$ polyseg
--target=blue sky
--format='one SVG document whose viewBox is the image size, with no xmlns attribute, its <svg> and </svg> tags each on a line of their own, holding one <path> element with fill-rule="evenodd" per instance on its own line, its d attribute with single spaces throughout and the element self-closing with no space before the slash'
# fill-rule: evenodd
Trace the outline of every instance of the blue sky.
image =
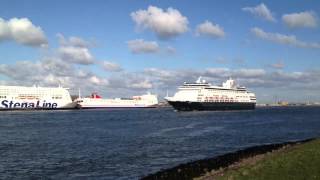
<svg viewBox="0 0 320 180">
<path fill-rule="evenodd" d="M 320 60 L 320 41 L 319 22 L 320 2 L 315 1 L 173 1 L 41 1 L 2 1 L 0 15 L 0 84 L 18 84 L 25 85 L 40 84 L 46 86 L 64 85 L 74 89 L 81 88 L 86 93 L 98 91 L 105 96 L 119 96 L 132 95 L 150 90 L 163 96 L 167 88 L 172 94 L 176 87 L 185 81 L 192 81 L 200 74 L 216 85 L 231 76 L 256 93 L 260 102 L 270 102 L 277 98 L 297 102 L 309 100 L 320 101 L 319 93 Z M 18 28 L 29 23 L 28 27 L 24 29 Z M 297 93 L 301 94 L 298 98 Z"/>
</svg>

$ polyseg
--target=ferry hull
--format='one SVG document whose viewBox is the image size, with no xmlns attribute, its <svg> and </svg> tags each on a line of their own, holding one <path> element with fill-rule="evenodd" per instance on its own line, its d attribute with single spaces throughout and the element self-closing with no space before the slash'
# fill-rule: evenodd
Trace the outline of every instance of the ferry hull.
<svg viewBox="0 0 320 180">
<path fill-rule="evenodd" d="M 44 110 L 42 111 L 51 110 L 73 110 L 77 108 L 75 107 L 66 107 L 62 108 L 0 108 L 0 111 L 39 111 Z"/>
<path fill-rule="evenodd" d="M 76 107 L 78 109 L 112 109 L 110 108 L 114 109 L 118 109 L 125 108 L 123 109 L 136 108 L 156 108 L 156 106 L 155 105 L 149 106 L 82 106 L 78 104 Z"/>
<path fill-rule="evenodd" d="M 32 86 L 34 87 L 18 86 L 0 86 L 0 111 L 23 110 L 52 110 L 71 109 L 76 107 L 77 103 L 72 101 L 69 91 L 65 88 L 59 87 L 55 88 Z"/>
<path fill-rule="evenodd" d="M 104 99 L 100 97 L 100 96 L 95 93 L 93 93 L 91 97 L 81 98 L 76 99 L 75 102 L 77 102 L 77 106 L 75 106 L 79 109 L 99 109 L 106 108 L 104 109 L 119 108 L 153 108 L 157 106 L 158 102 L 157 96 L 149 93 L 144 95 L 138 96 L 134 96 L 131 98 L 124 98 Z"/>
<path fill-rule="evenodd" d="M 6 107 L 0 106 L 0 111 L 27 111 L 44 110 L 67 110 L 76 109 L 76 102 L 68 103 L 66 104 L 58 102 L 53 102 L 57 104 L 57 107 L 53 106 L 46 107 L 40 106 L 31 107 L 27 106 L 23 107 Z M 33 103 L 35 101 L 30 101 L 29 103 Z M 29 102 L 24 101 L 23 103 L 27 103 Z M 18 102 L 17 100 L 16 103 Z"/>
<path fill-rule="evenodd" d="M 231 102 L 201 102 L 175 101 L 168 101 L 169 104 L 175 109 L 179 111 L 205 111 L 224 110 L 250 110 L 255 109 L 255 103 L 251 103 Z"/>
</svg>

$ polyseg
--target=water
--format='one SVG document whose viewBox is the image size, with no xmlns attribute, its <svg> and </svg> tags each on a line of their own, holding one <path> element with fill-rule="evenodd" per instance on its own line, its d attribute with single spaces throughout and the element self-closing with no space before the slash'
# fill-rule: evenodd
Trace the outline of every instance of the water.
<svg viewBox="0 0 320 180">
<path fill-rule="evenodd" d="M 171 108 L 151 109 L 103 110 L 47 111 L 30 111 L 0 112 L 0 179 L 137 179 L 145 175 L 186 162 L 211 157 L 255 145 L 305 139 L 320 136 L 320 107 L 271 107 L 267 108 L 259 108 L 253 111 L 187 112 L 174 112 Z"/>
</svg>

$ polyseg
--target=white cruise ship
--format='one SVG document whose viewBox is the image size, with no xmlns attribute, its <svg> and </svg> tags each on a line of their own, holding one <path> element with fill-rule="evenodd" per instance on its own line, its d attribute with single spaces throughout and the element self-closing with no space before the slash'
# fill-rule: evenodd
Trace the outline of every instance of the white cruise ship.
<svg viewBox="0 0 320 180">
<path fill-rule="evenodd" d="M 0 110 L 16 110 L 39 109 L 68 109 L 75 108 L 76 104 L 75 102 L 72 102 L 71 96 L 66 88 L 58 87 L 57 88 L 39 87 L 33 86 L 35 87 L 15 86 L 0 86 Z"/>
<path fill-rule="evenodd" d="M 155 107 L 158 103 L 158 101 L 157 96 L 149 93 L 144 95 L 138 96 L 134 96 L 131 98 L 120 98 L 108 99 L 104 99 L 96 93 L 91 93 L 93 94 L 89 97 L 81 98 L 76 99 L 77 104 L 77 108 L 82 109 L 104 108 L 142 108 Z"/>
<path fill-rule="evenodd" d="M 256 101 L 256 97 L 254 93 L 247 91 L 245 87 L 241 87 L 237 86 L 234 80 L 230 79 L 223 83 L 222 86 L 216 86 L 212 85 L 199 77 L 199 79 L 194 83 L 185 83 L 177 89 L 178 90 L 173 97 L 165 97 L 169 104 L 174 108 L 179 111 L 205 110 L 234 110 L 255 109 Z"/>
</svg>

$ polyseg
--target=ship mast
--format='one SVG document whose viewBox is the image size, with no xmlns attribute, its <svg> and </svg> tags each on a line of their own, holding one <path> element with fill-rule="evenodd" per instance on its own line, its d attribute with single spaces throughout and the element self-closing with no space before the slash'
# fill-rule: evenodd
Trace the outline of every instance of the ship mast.
<svg viewBox="0 0 320 180">
<path fill-rule="evenodd" d="M 81 96 L 80 87 L 78 90 L 78 97 L 80 100 Z"/>
</svg>

